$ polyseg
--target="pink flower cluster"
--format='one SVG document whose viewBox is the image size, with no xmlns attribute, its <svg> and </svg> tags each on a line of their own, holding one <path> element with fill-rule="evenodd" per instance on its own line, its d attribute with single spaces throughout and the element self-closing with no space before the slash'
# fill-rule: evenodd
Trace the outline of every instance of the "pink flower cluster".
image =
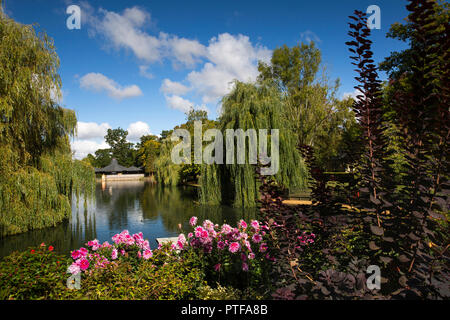
<svg viewBox="0 0 450 320">
<path fill-rule="evenodd" d="M 314 240 L 316 236 L 314 233 L 307 234 L 306 232 L 303 232 L 302 235 L 298 236 L 297 239 L 300 243 L 301 246 L 314 243 Z"/>
<path fill-rule="evenodd" d="M 112 237 L 113 244 L 111 244 L 107 241 L 102 244 L 101 245 L 97 239 L 87 242 L 86 246 L 71 252 L 71 256 L 74 261 L 69 267 L 68 270 L 71 274 L 76 274 L 82 271 L 86 273 L 94 269 L 104 268 L 118 259 L 122 257 L 128 257 L 133 253 L 134 258 L 147 260 L 153 256 L 148 240 L 144 240 L 142 232 L 130 235 L 127 229 Z"/>
<path fill-rule="evenodd" d="M 222 256 L 228 253 L 240 259 L 243 272 L 248 270 L 249 266 L 247 261 L 255 259 L 256 255 L 260 255 L 268 250 L 268 246 L 263 240 L 270 228 L 265 224 L 261 224 L 259 221 L 253 220 L 250 223 L 250 227 L 244 220 L 240 220 L 237 227 L 234 228 L 227 224 L 220 226 L 208 220 L 204 220 L 201 225 L 197 225 L 198 220 L 195 216 L 190 219 L 190 225 L 194 228 L 192 232 L 188 233 L 188 242 L 181 233 L 178 243 L 173 247 L 179 250 L 189 246 L 195 249 L 199 249 L 208 254 L 217 255 L 218 259 Z M 222 263 L 218 263 L 213 266 L 216 271 L 219 271 Z M 269 255 L 265 254 L 264 257 L 267 259 L 272 260 Z"/>
</svg>

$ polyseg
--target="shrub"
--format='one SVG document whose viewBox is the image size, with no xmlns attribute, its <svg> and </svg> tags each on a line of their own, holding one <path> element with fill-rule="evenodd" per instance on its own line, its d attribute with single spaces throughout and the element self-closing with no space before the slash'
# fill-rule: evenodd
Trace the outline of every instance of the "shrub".
<svg viewBox="0 0 450 320">
<path fill-rule="evenodd" d="M 217 283 L 215 288 L 213 288 L 209 286 L 204 286 L 200 288 L 199 289 L 199 296 L 198 294 L 199 299 L 204 300 L 239 300 L 241 297 L 241 291 L 237 289 L 230 287 L 224 287 Z"/>
<path fill-rule="evenodd" d="M 175 252 L 166 246 L 154 251 L 155 255 L 151 259 L 145 260 L 141 260 L 137 267 L 133 266 L 131 262 L 126 260 L 119 260 L 117 263 L 109 264 L 103 268 L 94 269 L 84 276 L 81 285 L 81 289 L 73 292 L 70 298 L 79 299 L 79 298 L 94 299 L 118 299 L 122 300 L 135 299 L 167 300 L 178 299 L 193 299 L 197 297 L 198 288 L 207 284 L 203 279 L 203 274 L 202 270 L 195 266 L 196 262 L 194 257 L 185 256 L 181 258 Z"/>
<path fill-rule="evenodd" d="M 89 241 L 86 246 L 71 252 L 73 261 L 68 270 L 73 274 L 81 273 L 82 279 L 81 290 L 72 292 L 71 298 L 107 299 L 182 299 L 195 298 L 197 287 L 206 284 L 203 280 L 204 276 L 197 255 L 187 252 L 181 256 L 169 245 L 160 246 L 152 252 L 148 240 L 144 240 L 142 232 L 131 235 L 125 230 L 112 237 L 113 245 L 106 242 L 100 244 L 97 240 Z"/>
<path fill-rule="evenodd" d="M 67 277 L 66 273 L 67 263 L 67 258 L 55 253 L 52 246 L 47 247 L 44 243 L 38 247 L 34 247 L 22 253 L 15 252 L 3 259 L 0 263 L 0 299 L 52 299 L 57 296 L 62 292 L 67 290 L 65 286 Z"/>
<path fill-rule="evenodd" d="M 232 227 L 226 223 L 220 226 L 208 220 L 203 221 L 202 225 L 197 225 L 197 217 L 192 217 L 189 222 L 193 228 L 193 232 L 189 232 L 187 238 L 181 233 L 178 242 L 173 247 L 173 249 L 181 250 L 182 254 L 191 251 L 198 256 L 198 260 L 201 264 L 206 276 L 208 283 L 217 283 L 227 286 L 231 286 L 237 289 L 241 289 L 249 287 L 260 290 L 265 290 L 269 281 L 269 272 L 274 259 L 269 253 L 269 248 L 267 242 L 271 230 L 267 224 L 254 220 L 247 224 L 244 220 L 240 220 L 237 227 Z"/>
</svg>

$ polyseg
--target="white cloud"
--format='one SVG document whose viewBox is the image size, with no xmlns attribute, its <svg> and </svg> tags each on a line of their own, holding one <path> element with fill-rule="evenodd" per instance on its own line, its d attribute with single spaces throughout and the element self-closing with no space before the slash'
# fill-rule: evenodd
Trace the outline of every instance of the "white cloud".
<svg viewBox="0 0 450 320">
<path fill-rule="evenodd" d="M 177 62 L 178 62 L 188 67 L 192 67 L 196 64 L 202 60 L 200 58 L 206 56 L 206 49 L 204 45 L 200 44 L 197 40 L 193 40 L 182 38 L 178 38 L 176 35 L 168 39 L 168 46 L 170 49 L 175 60 L 175 67 Z"/>
<path fill-rule="evenodd" d="M 99 124 L 94 122 L 86 122 L 78 121 L 77 128 L 78 134 L 71 143 L 72 149 L 74 152 L 74 158 L 81 159 L 85 157 L 90 153 L 94 155 L 98 149 L 105 149 L 109 147 L 104 138 L 111 126 L 107 123 L 103 123 Z M 127 129 L 128 133 L 127 140 L 131 142 L 136 142 L 144 135 L 151 134 L 150 128 L 148 124 L 140 121 L 129 124 Z"/>
<path fill-rule="evenodd" d="M 121 14 L 103 9 L 99 9 L 97 15 L 90 5 L 86 4 L 81 6 L 87 11 L 84 20 L 89 27 L 88 33 L 92 36 L 102 36 L 106 41 L 107 47 L 112 47 L 118 50 L 122 49 L 129 50 L 139 59 L 148 63 L 160 62 L 165 58 L 169 58 L 173 60 L 175 66 L 194 66 L 205 53 L 205 48 L 198 41 L 179 37 L 162 32 L 156 35 L 152 35 L 145 30 L 145 26 L 149 25 L 152 21 L 150 13 L 136 6 L 124 10 Z"/>
<path fill-rule="evenodd" d="M 98 124 L 94 122 L 84 122 L 78 121 L 77 126 L 77 137 L 78 139 L 82 139 L 103 138 L 106 134 L 108 129 L 112 128 L 111 127 L 108 123 L 104 123 Z"/>
<path fill-rule="evenodd" d="M 190 91 L 190 88 L 178 82 L 171 81 L 170 79 L 164 79 L 160 89 L 163 93 L 168 94 L 181 95 L 185 94 Z"/>
<path fill-rule="evenodd" d="M 194 104 L 193 103 L 177 95 L 174 95 L 170 96 L 165 96 L 167 103 L 170 108 L 179 110 L 185 112 L 189 111 L 192 106 L 193 108 Z"/>
<path fill-rule="evenodd" d="M 343 99 L 346 99 L 350 97 L 354 99 L 355 100 L 357 100 L 357 95 L 361 95 L 361 92 L 360 91 L 355 89 L 353 92 L 347 92 L 343 93 Z"/>
<path fill-rule="evenodd" d="M 184 38 L 162 32 L 153 35 L 148 32 L 145 27 L 152 22 L 150 14 L 139 7 L 126 8 L 122 13 L 111 12 L 100 8 L 97 13 L 90 8 L 88 12 L 89 16 L 86 20 L 90 33 L 96 36 L 103 36 L 107 43 L 114 48 L 130 50 L 138 59 L 145 62 L 145 66 L 140 66 L 140 75 L 152 77 L 147 71 L 148 65 L 157 62 L 162 62 L 166 59 L 172 62 L 174 68 L 181 66 L 192 69 L 201 64 L 199 69 L 193 70 L 186 76 L 184 84 L 165 79 L 160 89 L 166 97 L 169 107 L 181 110 L 186 110 L 186 106 L 192 103 L 182 96 L 191 90 L 201 98 L 203 104 L 208 103 L 217 103 L 219 99 L 231 90 L 233 80 L 246 81 L 255 81 L 258 74 L 257 65 L 258 59 L 269 63 L 271 56 L 271 51 L 265 47 L 251 42 L 248 36 L 224 33 L 212 38 L 206 46 L 196 40 Z M 310 31 L 305 31 L 304 37 L 313 37 Z M 118 91 L 111 89 L 111 94 Z"/>
<path fill-rule="evenodd" d="M 122 15 L 102 9 L 98 11 L 103 15 L 101 18 L 95 17 L 91 22 L 91 26 L 95 32 L 100 34 L 110 41 L 113 46 L 117 49 L 130 49 L 138 58 L 148 62 L 153 62 L 161 60 L 161 39 L 147 33 L 141 29 L 144 25 L 150 23 L 150 14 L 136 7 L 125 9 Z"/>
<path fill-rule="evenodd" d="M 147 123 L 140 121 L 136 121 L 138 122 L 131 123 L 127 129 L 128 133 L 127 139 L 130 141 L 137 141 L 139 140 L 141 136 L 151 134 L 149 125 Z"/>
<path fill-rule="evenodd" d="M 165 98 L 167 103 L 170 108 L 174 109 L 179 110 L 185 113 L 189 111 L 192 108 L 196 110 L 203 110 L 209 112 L 208 108 L 203 104 L 199 106 L 194 104 L 194 103 L 177 95 L 172 95 L 170 96 L 166 95 Z"/>
<path fill-rule="evenodd" d="M 321 41 L 321 39 L 313 32 L 309 30 L 305 30 L 307 31 L 301 33 L 300 35 L 300 39 L 303 41 L 310 42 L 320 43 Z"/>
<path fill-rule="evenodd" d="M 142 91 L 140 89 L 137 85 L 133 85 L 125 87 L 122 87 L 113 80 L 107 77 L 100 73 L 89 73 L 80 78 L 80 86 L 86 89 L 96 91 L 106 91 L 108 94 L 110 96 L 117 99 L 122 99 L 134 97 L 142 95 Z"/>
<path fill-rule="evenodd" d="M 155 76 L 151 73 L 147 71 L 149 67 L 149 66 L 148 66 L 143 65 L 139 66 L 139 74 L 144 77 L 148 79 L 153 79 L 154 77 Z"/>
<path fill-rule="evenodd" d="M 105 141 L 101 142 L 93 140 L 89 140 L 77 139 L 79 140 L 75 140 L 71 143 L 72 151 L 74 151 L 74 158 L 77 159 L 82 159 L 88 155 L 90 153 L 94 155 L 96 150 L 100 149 L 104 149 L 109 148 L 109 146 Z"/>
<path fill-rule="evenodd" d="M 192 87 L 196 89 L 201 95 L 204 103 L 208 103 L 216 101 L 221 97 L 228 93 L 232 88 L 231 82 L 234 80 L 245 81 L 255 81 L 258 74 L 257 65 L 258 60 L 269 62 L 271 55 L 271 51 L 264 47 L 252 45 L 248 37 L 243 35 L 235 36 L 225 33 L 211 39 L 207 51 L 207 56 L 208 60 L 200 71 L 192 71 L 187 77 Z"/>
</svg>

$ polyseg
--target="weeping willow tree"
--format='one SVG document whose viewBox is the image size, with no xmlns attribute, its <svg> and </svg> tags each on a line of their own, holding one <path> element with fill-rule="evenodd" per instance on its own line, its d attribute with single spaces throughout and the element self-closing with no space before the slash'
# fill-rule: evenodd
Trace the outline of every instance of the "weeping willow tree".
<svg viewBox="0 0 450 320">
<path fill-rule="evenodd" d="M 173 163 L 171 156 L 172 149 L 175 144 L 168 137 L 161 142 L 160 153 L 154 162 L 154 166 L 156 170 L 157 176 L 157 182 L 162 185 L 169 186 L 175 186 L 178 184 L 180 175 L 181 165 Z"/>
<path fill-rule="evenodd" d="M 59 107 L 61 81 L 58 74 L 59 62 L 52 40 L 44 34 L 36 35 L 34 27 L 19 24 L 0 12 L 0 194 L 0 237 L 55 225 L 70 216 L 72 195 L 79 196 L 81 192 L 88 197 L 94 195 L 95 179 L 93 168 L 84 162 L 72 160 L 69 138 L 75 134 L 77 121 L 74 111 Z"/>
<path fill-rule="evenodd" d="M 286 189 L 293 188 L 303 189 L 307 187 L 308 170 L 296 147 L 296 135 L 288 128 L 283 120 L 283 100 L 279 92 L 275 87 L 265 84 L 256 85 L 249 83 L 235 82 L 235 87 L 229 94 L 222 99 L 222 114 L 219 119 L 219 128 L 225 138 L 227 129 L 242 130 L 254 129 L 258 132 L 262 129 L 267 129 L 269 133 L 271 129 L 279 129 L 279 170 L 274 176 L 276 182 Z M 203 164 L 201 172 L 201 199 L 202 203 L 215 205 L 230 202 L 236 207 L 255 207 L 259 192 L 259 188 L 255 174 L 255 165 L 249 162 L 249 156 L 246 155 L 245 164 Z M 249 142 L 246 138 L 246 150 L 249 150 Z M 236 160 L 237 153 L 235 148 L 234 155 Z M 268 144 L 272 140 L 268 137 Z M 270 145 L 266 150 L 271 150 Z"/>
</svg>

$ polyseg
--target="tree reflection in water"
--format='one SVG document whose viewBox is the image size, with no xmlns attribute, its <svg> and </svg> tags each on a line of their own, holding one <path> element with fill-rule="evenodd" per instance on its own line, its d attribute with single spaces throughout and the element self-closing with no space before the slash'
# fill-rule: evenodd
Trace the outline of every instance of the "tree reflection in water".
<svg viewBox="0 0 450 320">
<path fill-rule="evenodd" d="M 163 187 L 144 181 L 111 181 L 102 186 L 99 182 L 96 187 L 96 200 L 86 204 L 82 198 L 77 204 L 74 200 L 72 207 L 72 214 L 71 218 L 53 227 L 40 230 L 35 230 L 25 233 L 0 239 L 0 258 L 16 250 L 24 250 L 30 246 L 36 246 L 43 242 L 53 245 L 58 253 L 66 253 L 85 244 L 88 240 L 97 239 L 102 242 L 109 241 L 114 234 L 126 229 L 133 233 L 142 231 L 153 247 L 156 245 L 155 239 L 159 237 L 166 237 L 175 236 L 179 233 L 178 224 L 182 224 L 185 231 L 189 230 L 189 217 L 196 215 L 200 221 L 207 219 L 219 224 L 226 222 L 233 225 L 241 218 L 248 220 L 256 218 L 257 209 L 232 208 L 227 206 L 203 206 L 198 203 L 197 188 L 189 186 L 171 187 Z"/>
</svg>

